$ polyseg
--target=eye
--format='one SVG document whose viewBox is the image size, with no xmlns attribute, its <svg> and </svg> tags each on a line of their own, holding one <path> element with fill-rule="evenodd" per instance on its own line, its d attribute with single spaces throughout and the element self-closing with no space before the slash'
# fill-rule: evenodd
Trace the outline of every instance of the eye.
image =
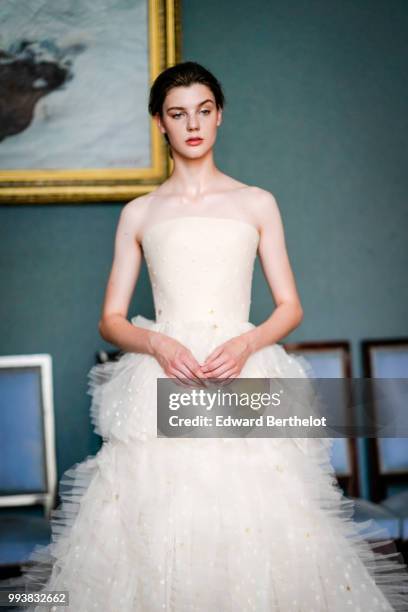
<svg viewBox="0 0 408 612">
<path fill-rule="evenodd" d="M 173 115 L 172 114 L 172 118 L 176 118 L 175 119 L 179 118 L 182 114 L 183 113 L 177 113 Z"/>
<path fill-rule="evenodd" d="M 203 109 L 201 112 L 207 115 L 208 113 L 209 115 L 211 111 L 208 109 Z"/>
</svg>

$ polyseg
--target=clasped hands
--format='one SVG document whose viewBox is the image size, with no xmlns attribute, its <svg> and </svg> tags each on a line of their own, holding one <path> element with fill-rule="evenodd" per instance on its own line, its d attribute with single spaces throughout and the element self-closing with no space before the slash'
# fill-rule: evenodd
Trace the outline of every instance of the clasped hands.
<svg viewBox="0 0 408 612">
<path fill-rule="evenodd" d="M 152 343 L 152 353 L 161 366 L 168 377 L 177 378 L 183 386 L 206 386 L 206 381 L 216 382 L 218 379 L 235 378 L 240 374 L 248 358 L 253 353 L 248 337 L 243 334 L 229 339 L 216 347 L 206 358 L 204 363 L 200 364 L 189 349 L 177 340 L 161 333 L 157 333 Z"/>
</svg>

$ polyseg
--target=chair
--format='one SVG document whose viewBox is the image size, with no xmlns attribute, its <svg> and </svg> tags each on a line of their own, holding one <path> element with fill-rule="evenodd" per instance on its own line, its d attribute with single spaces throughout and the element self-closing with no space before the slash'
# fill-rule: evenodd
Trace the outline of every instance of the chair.
<svg viewBox="0 0 408 612">
<path fill-rule="evenodd" d="M 51 535 L 49 518 L 55 503 L 56 487 L 56 467 L 53 394 L 52 363 L 51 356 L 47 354 L 0 356 L 0 572 L 3 577 L 16 574 L 23 563 L 27 562 L 35 546 L 49 543 Z"/>
<path fill-rule="evenodd" d="M 384 508 L 399 518 L 403 550 L 408 551 L 408 437 L 378 437 L 369 440 L 369 447 L 372 469 L 372 498 Z M 404 389 L 401 389 L 402 383 L 401 379 L 408 379 L 408 338 L 396 339 L 367 339 L 362 341 L 362 353 L 364 374 L 368 378 L 387 379 L 387 391 L 393 390 L 393 409 L 398 418 L 403 418 L 403 424 L 407 422 L 406 407 L 406 386 L 404 380 Z M 385 402 L 376 402 L 375 391 L 372 405 L 376 413 L 381 412 L 381 407 Z M 379 414 L 382 419 L 387 417 Z"/>
<path fill-rule="evenodd" d="M 392 540 L 399 540 L 401 532 L 398 518 L 387 508 L 360 497 L 360 484 L 358 472 L 358 462 L 357 443 L 355 438 L 348 438 L 336 437 L 333 441 L 331 461 L 339 483 L 348 498 L 354 500 L 354 519 L 358 524 L 373 519 L 381 528 L 385 528 Z M 351 350 L 349 341 L 312 341 L 297 343 L 288 343 L 284 345 L 286 350 L 294 354 L 299 354 L 309 362 L 316 378 L 346 378 L 349 382 L 347 395 L 351 395 Z M 348 410 L 346 405 L 344 411 Z"/>
</svg>

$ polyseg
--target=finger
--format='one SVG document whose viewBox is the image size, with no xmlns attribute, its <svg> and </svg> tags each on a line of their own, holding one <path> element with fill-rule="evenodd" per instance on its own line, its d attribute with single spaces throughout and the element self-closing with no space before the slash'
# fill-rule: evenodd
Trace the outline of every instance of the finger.
<svg viewBox="0 0 408 612">
<path fill-rule="evenodd" d="M 215 367 L 224 361 L 225 361 L 226 357 L 221 353 L 220 355 L 211 359 L 207 359 L 203 365 L 202 364 L 202 368 L 203 372 L 207 372 Z"/>
<path fill-rule="evenodd" d="M 225 373 L 230 371 L 234 369 L 235 371 L 235 365 L 231 365 L 231 363 L 230 362 L 226 362 L 215 369 L 211 372 L 210 377 L 211 378 L 217 378 L 226 376 L 226 374 Z"/>
<path fill-rule="evenodd" d="M 229 380 L 228 379 L 235 378 L 236 376 L 236 369 L 233 367 L 223 373 L 222 378 L 227 379 L 226 381 L 219 384 L 228 384 Z"/>
<path fill-rule="evenodd" d="M 214 384 L 219 387 L 222 387 L 230 385 L 235 377 L 232 373 L 227 374 L 226 372 L 225 374 L 218 378 L 215 377 L 210 379 L 211 383 Z"/>
<path fill-rule="evenodd" d="M 224 345 L 219 345 L 221 346 L 216 347 L 206 358 L 204 365 L 208 365 L 206 364 L 211 361 L 221 354 L 224 349 Z"/>
<path fill-rule="evenodd" d="M 210 379 L 206 379 L 213 385 L 215 385 L 218 387 L 223 387 L 228 386 L 232 384 L 237 375 L 233 370 L 230 370 L 230 371 L 226 373 L 221 377 L 220 378 L 212 377 Z"/>
<path fill-rule="evenodd" d="M 187 363 L 181 363 L 179 366 L 179 370 L 183 372 L 188 379 L 193 381 L 196 383 L 195 386 L 202 387 L 203 385 L 203 378 L 201 378 L 196 374 L 197 368 L 194 364 L 190 366 L 187 361 Z M 197 364 L 199 370 L 200 367 L 199 364 Z"/>
<path fill-rule="evenodd" d="M 193 358 L 188 358 L 186 362 L 185 360 L 185 365 L 188 369 L 191 374 L 197 382 L 201 385 L 203 384 L 203 380 L 205 380 L 205 374 L 202 370 L 200 364 Z"/>
<path fill-rule="evenodd" d="M 190 382 L 188 378 L 183 371 L 175 367 L 173 367 L 170 371 L 170 377 L 175 378 L 176 378 L 183 387 L 190 388 Z"/>
<path fill-rule="evenodd" d="M 227 363 L 228 359 L 225 355 L 221 355 L 221 356 L 215 359 L 202 368 L 205 373 L 211 375 L 214 370 L 222 365 Z"/>
</svg>

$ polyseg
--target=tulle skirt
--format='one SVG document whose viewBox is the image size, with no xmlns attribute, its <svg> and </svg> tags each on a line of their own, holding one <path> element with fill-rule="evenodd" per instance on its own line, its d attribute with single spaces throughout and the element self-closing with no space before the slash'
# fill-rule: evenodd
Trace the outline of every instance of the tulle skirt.
<svg viewBox="0 0 408 612">
<path fill-rule="evenodd" d="M 92 423 L 104 441 L 100 451 L 65 471 L 60 484 L 61 504 L 52 513 L 52 543 L 47 546 L 37 546 L 21 580 L 27 590 L 69 591 L 69 606 L 60 610 L 118 612 L 214 612 L 335 612 L 408 611 L 408 572 L 395 549 L 382 555 L 373 540 L 390 544 L 387 533 L 372 520 L 357 524 L 353 519 L 354 502 L 345 497 L 337 484 L 330 457 L 332 438 L 157 438 L 156 421 L 156 380 L 165 374 L 156 360 L 148 354 L 125 353 L 118 361 L 96 365 L 88 372 Z M 226 322 L 216 327 L 208 322 L 156 322 L 139 315 L 131 319 L 134 324 L 168 334 L 187 345 L 200 363 L 220 343 L 255 326 L 250 322 Z M 257 351 L 248 360 L 239 376 L 259 378 L 308 378 L 313 372 L 304 357 L 288 355 L 281 345 L 275 344 Z M 52 610 L 52 605 L 33 605 L 26 610 Z"/>
</svg>

